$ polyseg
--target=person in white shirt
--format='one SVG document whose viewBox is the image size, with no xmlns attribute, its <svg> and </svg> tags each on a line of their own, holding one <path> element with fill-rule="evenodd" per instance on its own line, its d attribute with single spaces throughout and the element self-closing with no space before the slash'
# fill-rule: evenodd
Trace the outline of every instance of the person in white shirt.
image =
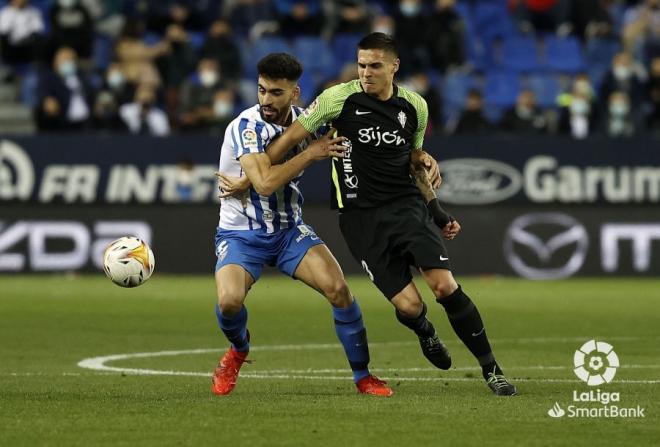
<svg viewBox="0 0 660 447">
<path fill-rule="evenodd" d="M 147 85 L 142 85 L 137 88 L 134 102 L 122 105 L 119 110 L 119 115 L 132 134 L 141 134 L 159 136 L 166 136 L 170 134 L 170 127 L 166 113 L 155 105 L 155 93 L 152 87 Z"/>
<path fill-rule="evenodd" d="M 0 49 L 2 56 L 2 60 L 9 65 L 16 65 L 31 62 L 36 56 L 36 51 L 45 30 L 44 23 L 41 13 L 37 8 L 30 6 L 28 0 L 12 0 L 0 10 Z"/>
</svg>

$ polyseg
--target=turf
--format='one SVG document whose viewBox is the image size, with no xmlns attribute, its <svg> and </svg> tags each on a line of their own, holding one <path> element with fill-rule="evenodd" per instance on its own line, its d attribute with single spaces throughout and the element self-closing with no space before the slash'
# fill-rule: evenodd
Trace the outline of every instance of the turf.
<svg viewBox="0 0 660 447">
<path fill-rule="evenodd" d="M 211 277 L 178 277 L 158 275 L 138 289 L 122 289 L 97 276 L 0 276 L 0 445 L 111 445 L 344 446 L 501 445 L 657 445 L 660 434 L 658 394 L 660 390 L 660 280 L 628 279 L 533 282 L 510 279 L 465 279 L 462 285 L 479 306 L 498 359 L 521 393 L 513 398 L 496 398 L 485 386 L 473 359 L 453 334 L 440 306 L 430 305 L 430 317 L 453 353 L 454 369 L 448 372 L 434 370 L 423 358 L 413 336 L 396 322 L 390 305 L 361 276 L 348 279 L 360 301 L 369 333 L 373 371 L 394 386 L 395 396 L 385 399 L 357 395 L 334 331 L 330 311 L 324 300 L 301 284 L 279 276 L 266 276 L 254 288 L 247 302 L 254 350 L 233 395 L 217 399 L 209 391 L 209 375 L 226 344 L 217 328 L 213 311 L 214 285 Z M 572 403 L 572 393 L 590 390 L 572 374 L 573 352 L 591 337 L 612 343 L 622 363 L 613 383 L 601 386 L 602 391 L 621 393 L 620 407 L 645 407 L 645 419 L 567 418 L 553 419 L 546 413 L 557 401 L 563 409 Z M 110 367 L 171 371 L 164 375 L 135 375 L 130 373 L 93 371 L 76 366 L 83 359 L 104 355 L 206 349 L 202 352 L 107 361 Z"/>
</svg>

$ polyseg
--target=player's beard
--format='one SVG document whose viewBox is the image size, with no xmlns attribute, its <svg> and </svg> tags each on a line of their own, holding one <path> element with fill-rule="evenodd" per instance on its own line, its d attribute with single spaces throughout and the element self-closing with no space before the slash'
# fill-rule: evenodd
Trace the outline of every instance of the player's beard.
<svg viewBox="0 0 660 447">
<path fill-rule="evenodd" d="M 282 111 L 278 109 L 272 107 L 268 107 L 264 108 L 263 105 L 260 110 L 260 113 L 265 122 L 272 123 L 278 120 L 282 115 Z M 263 113 L 266 112 L 268 113 Z"/>
</svg>

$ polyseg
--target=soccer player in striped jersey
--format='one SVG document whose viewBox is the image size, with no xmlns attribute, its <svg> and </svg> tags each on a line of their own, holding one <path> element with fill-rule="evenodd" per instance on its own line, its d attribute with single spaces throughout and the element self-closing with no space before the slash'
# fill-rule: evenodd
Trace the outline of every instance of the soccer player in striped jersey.
<svg viewBox="0 0 660 447">
<path fill-rule="evenodd" d="M 370 374 L 368 345 L 360 308 L 348 288 L 339 265 L 324 243 L 302 219 L 303 198 L 297 182 L 304 169 L 314 161 L 343 154 L 342 138 L 321 137 L 315 141 L 307 138 L 290 151 L 285 162 L 274 165 L 265 151 L 266 146 L 281 134 L 301 113 L 301 109 L 292 105 L 301 93 L 297 83 L 302 73 L 301 65 L 290 55 L 279 53 L 266 56 L 258 64 L 258 104 L 242 112 L 226 129 L 220 155 L 219 174 L 221 188 L 230 177 L 243 177 L 247 190 L 240 195 L 225 191 L 221 196 L 220 218 L 215 239 L 217 261 L 215 274 L 218 300 L 216 311 L 219 326 L 231 344 L 216 368 L 212 380 L 212 392 L 217 395 L 228 395 L 234 388 L 241 366 L 246 360 L 250 346 L 245 299 L 250 288 L 259 278 L 264 264 L 275 265 L 284 273 L 303 282 L 323 294 L 332 306 L 336 332 L 347 356 L 359 393 L 389 397 L 393 392 L 384 382 Z"/>
<path fill-rule="evenodd" d="M 495 359 L 480 315 L 476 306 L 454 279 L 447 251 L 441 238 L 452 239 L 460 232 L 460 224 L 442 209 L 420 163 L 424 154 L 422 150 L 428 115 L 427 104 L 421 96 L 395 84 L 393 80 L 400 63 L 395 41 L 384 33 L 372 33 L 359 41 L 357 55 L 359 79 L 326 89 L 267 150 L 279 152 L 300 142 L 323 125 L 331 122 L 338 134 L 349 138 L 350 144 L 343 157 L 332 159 L 333 201 L 339 212 L 339 226 L 350 251 L 377 287 L 394 306 L 397 320 L 417 335 L 423 353 L 437 368 L 448 369 L 451 364 L 451 357 L 427 317 L 427 308 L 412 279 L 410 267 L 418 269 L 438 302 L 443 307 L 456 334 L 476 358 L 489 388 L 497 395 L 508 396 L 516 394 L 516 387 L 509 383 Z"/>
</svg>

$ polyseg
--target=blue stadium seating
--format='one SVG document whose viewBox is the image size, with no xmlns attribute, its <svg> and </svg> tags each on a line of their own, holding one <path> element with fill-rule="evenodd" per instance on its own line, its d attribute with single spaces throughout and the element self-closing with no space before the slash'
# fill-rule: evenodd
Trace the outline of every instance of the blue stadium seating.
<svg viewBox="0 0 660 447">
<path fill-rule="evenodd" d="M 256 65 L 259 60 L 270 53 L 276 53 L 280 52 L 291 53 L 291 49 L 285 38 L 272 36 L 273 37 L 263 37 L 254 42 L 247 54 L 243 53 L 244 71 L 244 77 L 252 79 L 256 78 Z"/>
<path fill-rule="evenodd" d="M 316 78 L 325 79 L 329 78 L 337 74 L 341 67 L 333 59 L 332 54 L 325 40 L 319 37 L 299 37 L 293 41 L 293 53 L 303 65 L 305 71 Z"/>
<path fill-rule="evenodd" d="M 505 1 L 494 1 L 492 2 L 477 2 L 472 11 L 473 23 L 475 31 L 487 42 L 491 42 L 497 38 L 503 38 L 516 33 L 515 27 L 507 8 Z"/>
<path fill-rule="evenodd" d="M 332 52 L 336 65 L 340 68 L 349 63 L 354 63 L 356 60 L 357 45 L 362 36 L 355 34 L 339 34 L 334 37 L 331 45 L 332 47 Z"/>
<path fill-rule="evenodd" d="M 599 87 L 601 82 L 611 65 L 611 61 L 615 54 L 621 51 L 621 45 L 618 40 L 613 39 L 595 38 L 586 42 L 585 49 L 585 59 L 587 66 L 587 72 L 594 86 Z"/>
<path fill-rule="evenodd" d="M 545 40 L 545 62 L 548 69 L 564 73 L 577 73 L 585 70 L 585 65 L 579 40 L 573 37 L 559 38 L 555 36 L 548 36 Z"/>
<path fill-rule="evenodd" d="M 444 102 L 445 108 L 461 110 L 463 108 L 467 94 L 470 89 L 479 87 L 479 83 L 476 77 L 473 75 L 461 72 L 453 72 L 446 75 L 442 84 L 442 95 Z"/>
<path fill-rule="evenodd" d="M 561 93 L 561 86 L 559 80 L 555 75 L 538 73 L 529 76 L 526 83 L 526 86 L 533 91 L 537 99 L 537 103 L 544 108 L 555 107 L 556 105 L 557 96 Z"/>
<path fill-rule="evenodd" d="M 520 90 L 520 83 L 518 74 L 504 71 L 500 72 L 491 72 L 486 75 L 484 86 L 484 95 L 485 103 L 492 106 L 504 107 L 508 107 L 513 105 Z"/>
<path fill-rule="evenodd" d="M 538 70 L 541 66 L 541 64 L 538 53 L 536 40 L 532 37 L 524 36 L 510 36 L 503 40 L 501 48 L 501 55 L 500 66 L 507 69 L 523 72 L 529 72 Z"/>
</svg>

